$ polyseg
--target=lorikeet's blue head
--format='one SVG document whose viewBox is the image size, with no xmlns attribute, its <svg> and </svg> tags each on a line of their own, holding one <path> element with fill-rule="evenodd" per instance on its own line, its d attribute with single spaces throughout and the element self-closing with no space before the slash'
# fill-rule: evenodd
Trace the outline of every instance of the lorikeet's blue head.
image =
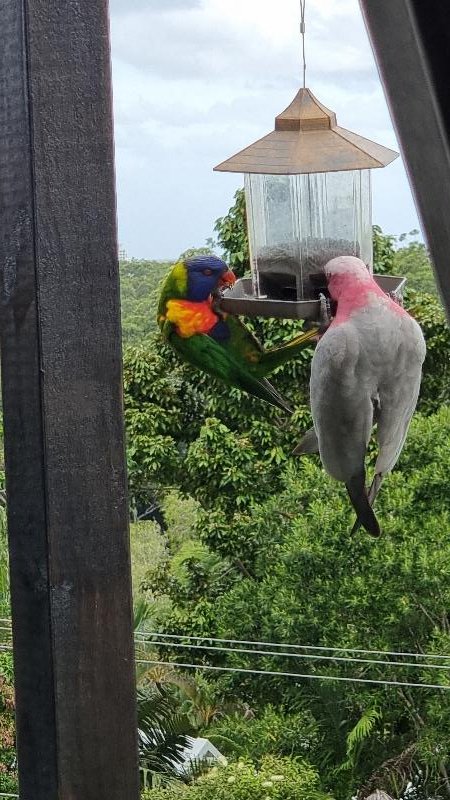
<svg viewBox="0 0 450 800">
<path fill-rule="evenodd" d="M 205 300 L 215 291 L 221 286 L 231 285 L 235 281 L 235 276 L 228 268 L 225 262 L 215 256 L 210 255 L 192 257 L 185 261 L 188 277 L 188 285 L 186 299 L 195 302 L 201 302 Z"/>
</svg>

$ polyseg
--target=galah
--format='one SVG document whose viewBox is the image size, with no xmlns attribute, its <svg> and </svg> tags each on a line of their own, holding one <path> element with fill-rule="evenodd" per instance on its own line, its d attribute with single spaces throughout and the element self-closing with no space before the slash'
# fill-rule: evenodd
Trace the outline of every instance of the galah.
<svg viewBox="0 0 450 800">
<path fill-rule="evenodd" d="M 290 409 L 286 401 L 265 377 L 271 371 L 296 355 L 318 332 L 314 328 L 299 335 L 285 345 L 265 351 L 248 328 L 237 317 L 221 312 L 216 294 L 236 281 L 234 274 L 221 259 L 214 256 L 197 256 L 177 262 L 166 277 L 161 290 L 158 308 L 158 323 L 164 338 L 186 362 L 223 381 L 290 413 Z"/>
<path fill-rule="evenodd" d="M 417 322 L 396 302 L 383 292 L 360 259 L 347 255 L 330 260 L 324 268 L 330 297 L 336 309 L 334 318 L 315 349 L 311 367 L 310 397 L 314 428 L 309 431 L 294 451 L 296 455 L 318 451 L 325 470 L 335 479 L 344 482 L 357 516 L 352 533 L 361 525 L 373 536 L 380 536 L 380 527 L 372 506 L 385 475 L 392 470 L 400 455 L 419 394 L 422 367 L 426 350 L 423 334 Z M 375 423 L 378 452 L 374 478 L 367 494 L 366 488 L 365 456 L 372 430 Z"/>
</svg>

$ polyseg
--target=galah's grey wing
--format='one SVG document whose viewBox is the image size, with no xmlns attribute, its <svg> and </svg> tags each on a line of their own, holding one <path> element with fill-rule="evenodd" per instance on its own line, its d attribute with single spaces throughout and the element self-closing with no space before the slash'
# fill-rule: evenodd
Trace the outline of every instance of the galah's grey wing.
<svg viewBox="0 0 450 800">
<path fill-rule="evenodd" d="M 404 444 L 411 419 L 416 406 L 420 388 L 422 364 L 425 356 L 425 343 L 420 328 L 412 318 L 403 316 L 397 340 L 397 349 L 396 358 L 391 373 L 387 375 L 379 388 L 380 407 L 377 429 L 377 438 L 379 446 L 379 453 L 375 467 L 375 473 L 383 476 L 393 468 L 398 459 Z"/>
<path fill-rule="evenodd" d="M 416 406 L 420 388 L 422 363 L 425 357 L 426 348 L 422 332 L 417 323 L 411 317 L 403 317 L 398 331 L 396 331 L 392 346 L 396 351 L 391 368 L 387 369 L 379 388 L 376 419 L 377 423 L 376 437 L 378 442 L 379 452 L 375 468 L 375 474 L 368 495 L 369 504 L 373 505 L 385 475 L 392 470 L 399 457 L 406 438 L 410 422 Z M 352 530 L 353 535 L 361 525 L 357 519 Z"/>
<path fill-rule="evenodd" d="M 364 527 L 376 537 L 380 532 L 378 523 L 368 501 L 365 485 L 365 455 L 373 424 L 373 400 L 374 394 L 373 375 L 367 360 L 367 352 L 362 352 L 359 332 L 351 320 L 337 326 L 331 326 L 318 343 L 313 357 L 311 371 L 311 408 L 319 445 L 319 450 L 322 463 L 327 472 L 338 480 L 345 482 L 351 501 Z"/>
</svg>

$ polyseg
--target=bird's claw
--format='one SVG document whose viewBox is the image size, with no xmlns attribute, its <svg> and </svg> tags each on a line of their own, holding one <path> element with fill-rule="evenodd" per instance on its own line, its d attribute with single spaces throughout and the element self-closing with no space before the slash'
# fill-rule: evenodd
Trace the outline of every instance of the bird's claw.
<svg viewBox="0 0 450 800">
<path fill-rule="evenodd" d="M 324 333 L 327 329 L 331 323 L 332 319 L 331 308 L 330 300 L 321 292 L 319 295 L 319 302 L 320 306 L 319 315 L 319 330 L 320 334 Z"/>
</svg>

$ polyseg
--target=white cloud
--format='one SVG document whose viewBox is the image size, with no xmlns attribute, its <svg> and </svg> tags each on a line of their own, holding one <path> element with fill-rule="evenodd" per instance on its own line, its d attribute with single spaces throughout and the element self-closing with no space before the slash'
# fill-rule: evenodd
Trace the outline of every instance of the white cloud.
<svg viewBox="0 0 450 800">
<path fill-rule="evenodd" d="M 234 188 L 242 183 L 241 177 L 212 173 L 212 166 L 272 129 L 274 116 L 289 104 L 300 84 L 301 73 L 298 0 L 182 0 L 111 0 L 120 240 L 132 255 L 154 257 L 175 256 L 189 245 L 201 245 L 212 232 L 214 219 L 228 210 Z M 307 0 L 307 41 L 308 85 L 323 103 L 337 112 L 339 124 L 392 147 L 397 147 L 357 0 Z M 373 202 L 376 213 L 386 217 L 382 209 L 390 207 L 385 228 L 393 232 L 418 225 L 402 166 L 386 169 L 386 178 L 381 181 L 386 198 L 396 197 L 396 204 Z"/>
</svg>

